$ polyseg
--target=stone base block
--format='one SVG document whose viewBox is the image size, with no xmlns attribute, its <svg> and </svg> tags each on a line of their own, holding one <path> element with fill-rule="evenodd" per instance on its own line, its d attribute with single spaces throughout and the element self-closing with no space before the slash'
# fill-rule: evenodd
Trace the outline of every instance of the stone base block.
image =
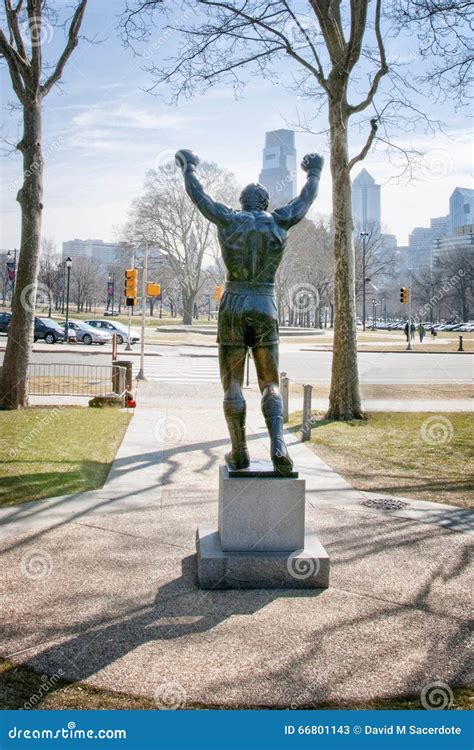
<svg viewBox="0 0 474 750">
<path fill-rule="evenodd" d="M 230 477 L 227 466 L 220 466 L 220 474 L 218 511 L 218 527 L 222 548 L 227 552 L 240 552 L 248 550 L 262 552 L 274 552 L 291 551 L 302 548 L 305 543 L 305 479 L 277 477 L 271 466 L 273 474 L 250 477 Z"/>
<path fill-rule="evenodd" d="M 223 551 L 217 527 L 212 525 L 202 525 L 198 528 L 196 541 L 198 577 L 201 588 L 206 589 L 298 588 L 327 588 L 329 584 L 329 557 L 317 536 L 311 529 L 307 528 L 304 537 L 304 548 L 292 552 L 256 551 L 236 552 Z"/>
</svg>

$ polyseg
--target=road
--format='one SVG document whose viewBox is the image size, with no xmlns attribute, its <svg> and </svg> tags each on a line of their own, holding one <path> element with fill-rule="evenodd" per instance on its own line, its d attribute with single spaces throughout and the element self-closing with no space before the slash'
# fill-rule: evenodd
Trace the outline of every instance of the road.
<svg viewBox="0 0 474 750">
<path fill-rule="evenodd" d="M 390 353 L 385 352 L 373 353 L 359 353 L 359 369 L 361 382 L 365 384 L 436 383 L 471 383 L 473 379 L 473 355 L 451 353 L 435 354 L 410 352 Z M 219 382 L 217 350 L 211 347 L 161 346 L 150 346 L 149 350 L 156 356 L 145 356 L 145 373 L 148 379 L 164 382 L 192 383 Z M 293 382 L 330 383 L 331 352 L 301 350 L 298 345 L 283 345 L 280 358 L 280 370 L 286 371 Z M 73 352 L 62 352 L 60 344 L 51 352 L 34 351 L 31 362 L 46 363 L 106 365 L 111 363 L 111 355 L 95 347 L 91 348 L 80 346 Z M 135 375 L 138 370 L 139 362 L 138 352 L 131 355 L 120 351 L 119 359 L 133 359 Z M 253 364 L 250 365 L 251 380 L 255 379 Z M 0 364 L 4 353 L 0 352 Z"/>
</svg>

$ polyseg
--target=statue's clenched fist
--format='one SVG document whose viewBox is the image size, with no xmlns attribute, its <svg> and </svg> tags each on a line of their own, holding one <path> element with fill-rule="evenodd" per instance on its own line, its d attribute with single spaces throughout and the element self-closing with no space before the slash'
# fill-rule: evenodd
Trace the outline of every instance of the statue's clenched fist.
<svg viewBox="0 0 474 750">
<path fill-rule="evenodd" d="M 322 170 L 324 162 L 324 158 L 320 154 L 316 153 L 312 153 L 304 156 L 301 165 L 302 169 L 306 172 L 311 175 L 315 175 L 319 176 Z"/>
<path fill-rule="evenodd" d="M 175 155 L 175 161 L 177 165 L 182 169 L 183 174 L 189 170 L 194 170 L 199 163 L 199 158 L 193 151 L 186 149 L 182 149 L 177 151 Z"/>
</svg>

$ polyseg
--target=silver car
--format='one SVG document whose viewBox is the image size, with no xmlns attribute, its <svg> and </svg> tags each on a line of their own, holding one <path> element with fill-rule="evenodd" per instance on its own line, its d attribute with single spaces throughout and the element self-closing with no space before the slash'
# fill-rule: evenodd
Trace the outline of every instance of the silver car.
<svg viewBox="0 0 474 750">
<path fill-rule="evenodd" d="M 81 320 L 69 320 L 68 324 L 70 328 L 73 328 L 77 336 L 77 340 L 87 345 L 91 345 L 93 343 L 103 345 L 111 342 L 111 334 L 104 330 L 95 328 L 91 326 L 86 322 Z"/>
<path fill-rule="evenodd" d="M 116 335 L 117 344 L 121 344 L 128 340 L 128 328 L 116 320 L 94 320 L 86 320 L 87 323 L 94 327 L 95 331 L 107 331 L 111 336 L 114 332 Z M 140 340 L 140 334 L 132 328 L 130 332 L 130 344 L 138 343 Z"/>
</svg>

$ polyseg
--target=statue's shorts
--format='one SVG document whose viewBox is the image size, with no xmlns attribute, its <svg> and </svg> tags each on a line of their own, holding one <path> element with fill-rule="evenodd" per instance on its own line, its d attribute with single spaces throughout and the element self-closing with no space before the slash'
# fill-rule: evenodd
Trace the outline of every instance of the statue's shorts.
<svg viewBox="0 0 474 750">
<path fill-rule="evenodd" d="M 220 304 L 218 322 L 218 333 L 217 342 L 222 346 L 247 347 L 251 348 L 275 345 L 279 340 L 278 313 L 275 295 L 275 285 L 270 283 L 227 282 Z"/>
</svg>

